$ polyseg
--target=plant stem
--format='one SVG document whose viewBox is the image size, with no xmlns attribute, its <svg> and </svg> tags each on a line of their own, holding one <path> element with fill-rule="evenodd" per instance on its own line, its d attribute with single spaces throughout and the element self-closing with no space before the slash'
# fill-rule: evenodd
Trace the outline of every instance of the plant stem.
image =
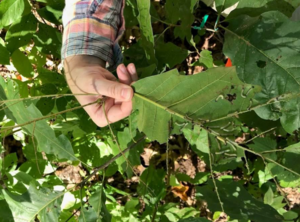
<svg viewBox="0 0 300 222">
<path fill-rule="evenodd" d="M 32 120 L 24 123 L 13 126 L 7 127 L 1 127 L 3 128 L 0 128 L 4 130 L 0 130 L 0 133 L 2 133 L 6 130 L 13 129 L 13 128 L 22 127 L 35 122 L 42 120 L 58 115 L 69 112 L 86 107 L 87 106 L 89 106 L 95 104 L 99 102 L 99 100 L 96 100 L 96 101 L 80 106 L 72 108 L 65 110 L 62 111 L 54 114 L 51 114 L 38 118 Z"/>
<path fill-rule="evenodd" d="M 106 168 L 112 163 L 120 157 L 125 153 L 132 149 L 133 148 L 141 142 L 146 138 L 146 136 L 142 136 L 144 137 L 139 138 L 136 142 L 125 149 L 116 155 L 108 161 L 100 166 L 93 168 L 93 173 L 90 174 L 85 180 L 78 184 L 79 185 L 84 184 L 93 176 L 99 171 L 100 171 Z"/>
</svg>

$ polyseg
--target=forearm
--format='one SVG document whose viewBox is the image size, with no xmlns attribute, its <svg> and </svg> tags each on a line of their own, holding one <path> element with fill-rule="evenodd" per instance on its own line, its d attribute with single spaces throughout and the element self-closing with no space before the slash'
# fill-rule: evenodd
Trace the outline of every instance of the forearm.
<svg viewBox="0 0 300 222">
<path fill-rule="evenodd" d="M 71 72 L 73 68 L 84 67 L 94 65 L 98 65 L 102 67 L 103 68 L 105 68 L 105 61 L 104 61 L 101 59 L 94 56 L 86 55 L 73 55 L 75 56 L 70 56 L 65 59 L 64 62 L 64 68 L 66 72 L 66 74 Z"/>
</svg>

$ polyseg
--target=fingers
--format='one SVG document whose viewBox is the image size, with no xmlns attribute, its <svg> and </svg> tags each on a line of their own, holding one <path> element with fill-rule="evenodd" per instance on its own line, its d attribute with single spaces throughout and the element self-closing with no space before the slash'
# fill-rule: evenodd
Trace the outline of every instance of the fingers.
<svg viewBox="0 0 300 222">
<path fill-rule="evenodd" d="M 134 64 L 132 63 L 128 65 L 127 68 L 130 74 L 132 81 L 133 82 L 137 81 L 138 79 L 138 77 L 136 69 Z"/>
<path fill-rule="evenodd" d="M 117 74 L 120 82 L 125 84 L 130 85 L 132 81 L 130 74 L 124 64 L 122 64 L 118 66 L 117 70 Z"/>
<path fill-rule="evenodd" d="M 100 104 L 94 104 L 90 106 L 85 107 L 85 109 L 94 122 L 100 127 L 103 127 L 108 125 L 108 120 L 110 124 L 111 123 L 116 122 L 130 115 L 132 108 L 132 103 L 131 101 L 127 102 L 124 102 L 120 104 L 116 104 L 114 103 L 114 99 L 110 98 L 107 98 L 105 102 L 105 114 L 103 108 Z"/>
<path fill-rule="evenodd" d="M 133 63 L 132 63 L 128 65 L 126 69 L 126 66 L 123 64 L 119 65 L 117 69 L 117 73 L 120 81 L 121 82 L 125 84 L 129 85 L 133 82 L 137 81 L 138 79 L 138 78 L 135 66 Z"/>
<path fill-rule="evenodd" d="M 94 81 L 94 88 L 95 90 L 98 94 L 113 98 L 119 101 L 131 101 L 131 100 L 133 96 L 133 89 L 129 86 L 128 85 L 113 81 L 102 78 Z"/>
</svg>

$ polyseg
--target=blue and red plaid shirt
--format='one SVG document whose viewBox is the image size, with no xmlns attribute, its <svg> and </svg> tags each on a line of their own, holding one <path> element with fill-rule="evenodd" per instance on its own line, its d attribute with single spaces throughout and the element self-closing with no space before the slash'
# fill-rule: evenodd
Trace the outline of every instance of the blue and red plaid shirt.
<svg viewBox="0 0 300 222">
<path fill-rule="evenodd" d="M 123 11 L 125 0 L 65 0 L 65 8 L 63 14 L 63 23 L 64 27 L 63 38 L 63 44 L 61 52 L 63 60 L 64 59 L 69 56 L 76 55 L 90 55 L 95 56 L 107 62 L 107 66 L 110 70 L 114 70 L 118 64 L 122 62 L 122 55 L 120 47 L 118 44 L 119 39 L 123 33 L 125 28 L 123 13 Z"/>
</svg>

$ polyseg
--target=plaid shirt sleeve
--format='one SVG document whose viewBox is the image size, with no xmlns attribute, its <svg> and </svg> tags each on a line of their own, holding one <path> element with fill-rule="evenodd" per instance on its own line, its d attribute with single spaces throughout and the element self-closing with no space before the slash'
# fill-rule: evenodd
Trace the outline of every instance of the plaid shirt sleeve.
<svg viewBox="0 0 300 222">
<path fill-rule="evenodd" d="M 124 22 L 123 11 L 125 0 L 65 0 L 65 8 L 63 14 L 63 23 L 64 27 L 63 38 L 63 43 L 61 52 L 63 60 L 64 59 L 69 56 L 76 55 L 90 55 L 95 56 L 107 62 L 107 68 L 114 70 L 118 64 L 122 62 L 122 54 L 118 41 L 123 33 L 125 27 Z"/>
</svg>

